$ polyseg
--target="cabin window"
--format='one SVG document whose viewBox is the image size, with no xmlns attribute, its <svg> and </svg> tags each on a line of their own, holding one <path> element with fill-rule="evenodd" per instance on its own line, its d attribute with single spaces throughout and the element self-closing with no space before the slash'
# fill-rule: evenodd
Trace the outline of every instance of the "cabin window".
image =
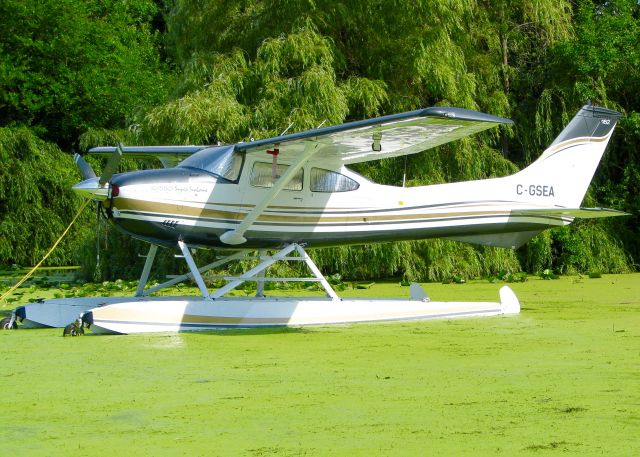
<svg viewBox="0 0 640 457">
<path fill-rule="evenodd" d="M 228 181 L 234 182 L 238 182 L 240 175 L 244 159 L 244 153 L 238 152 L 234 150 L 234 146 L 227 146 L 225 147 L 213 147 L 201 150 L 183 161 L 178 166 L 184 168 L 188 168 L 203 171 Z"/>
<path fill-rule="evenodd" d="M 356 181 L 342 174 L 329 170 L 318 168 L 311 168 L 311 183 L 310 187 L 312 192 L 341 192 L 352 191 L 358 189 L 359 185 Z"/>
<path fill-rule="evenodd" d="M 276 165 L 275 174 L 274 173 L 273 164 L 264 162 L 255 162 L 252 170 L 250 182 L 252 186 L 261 187 L 265 187 L 269 188 L 273 186 L 276 180 L 285 173 L 288 168 L 288 165 Z M 303 171 L 301 168 L 289 181 L 283 188 L 285 190 L 300 191 L 303 187 Z"/>
</svg>

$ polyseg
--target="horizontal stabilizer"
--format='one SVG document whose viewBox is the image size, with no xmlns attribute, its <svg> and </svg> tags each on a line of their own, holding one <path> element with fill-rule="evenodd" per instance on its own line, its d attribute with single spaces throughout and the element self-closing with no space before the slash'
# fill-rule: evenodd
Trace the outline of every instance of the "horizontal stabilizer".
<svg viewBox="0 0 640 457">
<path fill-rule="evenodd" d="M 565 219 L 571 219 L 565 223 L 569 223 L 575 218 L 599 218 L 617 216 L 625 216 L 630 214 L 624 212 L 611 209 L 601 208 L 536 208 L 534 209 L 515 209 L 510 211 L 510 217 L 530 217 Z M 447 237 L 446 238 L 451 240 L 488 246 L 502 247 L 515 249 L 521 246 L 543 230 L 540 230 L 470 235 L 466 235 Z"/>
</svg>

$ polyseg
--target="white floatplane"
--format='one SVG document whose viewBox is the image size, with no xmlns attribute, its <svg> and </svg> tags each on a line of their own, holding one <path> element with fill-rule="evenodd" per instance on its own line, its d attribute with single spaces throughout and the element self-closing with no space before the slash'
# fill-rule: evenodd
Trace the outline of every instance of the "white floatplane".
<svg viewBox="0 0 640 457">
<path fill-rule="evenodd" d="M 85 180 L 73 187 L 76 192 L 99 202 L 110 220 L 125 233 L 151 244 L 135 296 L 104 299 L 74 299 L 48 307 L 41 303 L 16 308 L 14 318 L 35 325 L 51 325 L 50 313 L 76 316 L 80 307 L 83 321 L 95 332 L 129 333 L 151 331 L 201 330 L 211 328 L 319 324 L 519 313 L 519 301 L 507 287 L 500 291 L 500 303 L 454 302 L 431 302 L 418 285 L 412 285 L 410 300 L 341 300 L 306 252 L 306 248 L 440 237 L 472 243 L 515 249 L 544 229 L 570 224 L 576 217 L 589 218 L 622 215 L 626 213 L 602 208 L 579 208 L 620 114 L 602 107 L 584 106 L 561 133 L 533 164 L 511 176 L 482 180 L 406 188 L 376 184 L 347 168 L 349 164 L 417 153 L 511 121 L 507 119 L 459 108 L 434 107 L 270 138 L 228 145 L 192 146 L 98 147 L 88 152 L 110 157 L 102 175 L 98 178 L 82 157 L 75 155 Z M 190 272 L 152 288 L 145 288 L 158 247 L 179 248 Z M 264 297 L 264 283 L 271 280 L 317 281 L 327 294 L 324 298 Z M 258 264 L 241 276 L 225 278 L 228 284 L 210 293 L 201 274 L 209 270 L 253 255 Z M 303 261 L 313 276 L 308 278 L 269 278 L 265 270 L 278 261 Z M 115 174 L 122 154 L 134 157 L 157 157 L 166 168 Z M 149 297 L 157 289 L 189 279 L 197 283 L 202 297 Z M 199 269 L 190 252 L 195 248 L 233 249 L 235 253 Z M 240 298 L 226 295 L 246 281 L 257 282 L 256 297 Z"/>
</svg>

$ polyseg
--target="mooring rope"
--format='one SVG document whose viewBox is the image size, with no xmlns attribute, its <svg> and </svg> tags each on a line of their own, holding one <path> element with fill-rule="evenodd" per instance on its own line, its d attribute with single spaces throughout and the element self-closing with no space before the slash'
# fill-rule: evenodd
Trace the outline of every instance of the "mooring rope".
<svg viewBox="0 0 640 457">
<path fill-rule="evenodd" d="M 32 276 L 32 275 L 48 257 L 62 240 L 67 233 L 80 215 L 84 209 L 91 200 L 87 199 L 83 203 L 74 217 L 70 223 L 62 234 L 38 264 L 31 269 L 22 279 L 11 288 L 0 298 L 0 302 L 2 302 L 8 297 L 26 281 Z M 1 306 L 5 306 L 5 304 Z"/>
</svg>

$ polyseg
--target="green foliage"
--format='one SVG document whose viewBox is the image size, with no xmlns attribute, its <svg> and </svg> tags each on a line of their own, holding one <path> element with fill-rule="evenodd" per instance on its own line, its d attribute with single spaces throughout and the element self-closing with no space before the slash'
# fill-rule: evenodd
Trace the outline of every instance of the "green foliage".
<svg viewBox="0 0 640 457">
<path fill-rule="evenodd" d="M 379 81 L 353 77 L 341 83 L 336 77 L 331 40 L 321 36 L 311 25 L 302 25 L 288 35 L 265 39 L 257 49 L 255 59 L 250 59 L 237 47 L 227 54 L 196 52 L 185 66 L 185 75 L 179 90 L 186 92 L 179 98 L 148 113 L 142 125 L 143 136 L 148 142 L 209 143 L 217 141 L 230 142 L 275 135 L 290 127 L 291 132 L 313 128 L 322 123 L 330 125 L 342 122 L 350 109 L 364 116 L 378 114 L 387 98 L 385 84 Z"/>
<path fill-rule="evenodd" d="M 149 247 L 148 244 L 121 233 L 111 223 L 107 223 L 103 220 L 97 221 L 95 214 L 91 221 L 92 236 L 85 238 L 76 255 L 77 261 L 81 267 L 80 273 L 84 281 L 101 281 L 108 280 L 112 281 L 123 278 L 128 279 L 135 279 L 139 277 L 142 270 Z M 177 249 L 158 249 L 150 276 L 151 280 L 157 279 L 164 283 L 166 275 L 183 273 L 186 268 L 182 259 L 176 259 Z"/>
<path fill-rule="evenodd" d="M 436 239 L 419 241 L 390 243 L 348 247 L 343 247 L 313 250 L 310 254 L 324 273 L 341 273 L 347 280 L 362 280 L 372 278 L 401 277 L 405 280 L 422 282 L 431 281 L 442 281 L 458 276 L 469 278 L 475 278 L 492 274 L 496 274 L 500 271 L 518 271 L 520 267 L 513 251 L 498 248 L 478 247 L 447 240 Z"/>
<path fill-rule="evenodd" d="M 70 187 L 77 182 L 78 176 L 71 156 L 62 152 L 56 145 L 42 141 L 30 129 L 23 128 L 0 128 L 0 211 L 0 265 L 34 265 L 42 258 L 70 222 L 80 206 L 81 199 L 75 196 Z M 47 265 L 62 265 L 75 264 L 74 255 L 83 237 L 87 235 L 86 228 L 80 223 L 52 254 L 47 261 Z"/>
<path fill-rule="evenodd" d="M 554 272 L 554 271 L 550 269 L 546 269 L 539 273 L 540 278 L 545 280 L 558 279 L 559 279 L 559 275 Z"/>
<path fill-rule="evenodd" d="M 503 276 L 502 280 L 508 283 L 525 282 L 526 282 L 528 278 L 527 277 L 527 273 L 525 272 L 518 272 L 516 273 L 508 273 Z"/>
<path fill-rule="evenodd" d="M 590 271 L 595 270 L 613 273 L 627 273 L 631 271 L 628 256 L 615 236 L 607 230 L 606 224 L 593 221 L 578 221 L 571 225 L 553 231 L 553 236 L 555 247 L 554 259 L 555 269 L 564 274 Z"/>
<path fill-rule="evenodd" d="M 548 79 L 540 110 L 543 114 L 545 129 L 549 137 L 565 117 L 587 99 L 622 111 L 625 115 L 619 122 L 619 126 L 592 185 L 593 197 L 600 205 L 612 207 L 632 213 L 631 217 L 605 223 L 608 239 L 618 238 L 634 260 L 640 257 L 640 238 L 637 234 L 638 216 L 640 209 L 640 158 L 637 146 L 640 140 L 640 49 L 637 44 L 640 40 L 640 4 L 634 0 L 618 0 L 605 2 L 578 1 L 574 21 L 575 34 L 573 38 L 556 43 L 547 65 Z M 592 244 L 593 236 L 585 236 L 586 241 Z"/>
<path fill-rule="evenodd" d="M 576 221 L 571 225 L 546 231 L 532 239 L 520 252 L 520 260 L 523 266 L 527 271 L 540 274 L 545 271 L 553 271 L 565 274 L 586 273 L 592 270 L 621 273 L 626 273 L 632 271 L 631 264 L 629 257 L 614 231 L 615 221 L 583 221 Z"/>
<path fill-rule="evenodd" d="M 520 262 L 524 269 L 527 271 L 535 273 L 551 268 L 553 266 L 554 260 L 552 245 L 552 231 L 547 230 L 534 237 L 520 250 L 519 254 Z"/>
<path fill-rule="evenodd" d="M 432 105 L 456 105 L 514 118 L 515 127 L 497 129 L 421 154 L 358 165 L 355 169 L 377 182 L 395 185 L 423 185 L 509 175 L 538 156 L 586 98 L 625 112 L 584 206 L 607 206 L 632 212 L 631 218 L 583 223 L 541 233 L 516 253 L 504 249 L 476 247 L 445 240 L 433 240 L 335 248 L 312 253 L 325 273 L 339 273 L 350 280 L 395 276 L 408 280 L 434 281 L 552 270 L 560 272 L 625 271 L 640 255 L 639 218 L 640 210 L 640 114 L 640 5 L 634 0 L 595 1 L 509 1 L 445 2 L 433 0 L 363 1 L 296 0 L 278 1 L 231 0 L 226 2 L 179 0 L 167 3 L 164 19 L 158 15 L 158 3 L 148 0 L 92 2 L 64 0 L 27 3 L 9 0 L 0 5 L 0 126 L 28 126 L 32 129 L 1 129 L 0 152 L 4 169 L 0 170 L 0 264 L 34 264 L 73 213 L 78 201 L 67 191 L 76 178 L 69 156 L 35 136 L 48 139 L 65 149 L 77 143 L 82 150 L 102 144 L 195 144 L 249 140 L 326 125 Z M 137 277 L 143 261 L 131 253 L 145 253 L 146 245 L 118 234 L 111 226 L 98 229 L 88 209 L 73 240 L 65 242 L 50 262 L 58 265 L 80 257 L 85 278 Z M 156 274 L 173 273 L 185 267 L 163 248 Z M 172 60 L 176 73 L 160 61 L 161 54 Z M 152 165 L 123 162 L 128 170 Z M 99 170 L 102 160 L 88 159 Z M 198 253 L 205 262 L 212 254 Z"/>
<path fill-rule="evenodd" d="M 156 42 L 156 35 L 149 26 L 158 12 L 153 0 L 136 0 L 124 2 L 116 0 L 97 2 L 86 0 L 47 0 L 27 3 L 17 0 L 5 0 L 0 5 L 0 127 L 19 123 L 36 127 L 46 138 L 66 147 L 74 143 L 81 132 L 92 126 L 114 128 L 133 121 L 145 108 L 161 101 L 166 97 L 165 86 L 171 77 L 161 69 Z"/>
</svg>

